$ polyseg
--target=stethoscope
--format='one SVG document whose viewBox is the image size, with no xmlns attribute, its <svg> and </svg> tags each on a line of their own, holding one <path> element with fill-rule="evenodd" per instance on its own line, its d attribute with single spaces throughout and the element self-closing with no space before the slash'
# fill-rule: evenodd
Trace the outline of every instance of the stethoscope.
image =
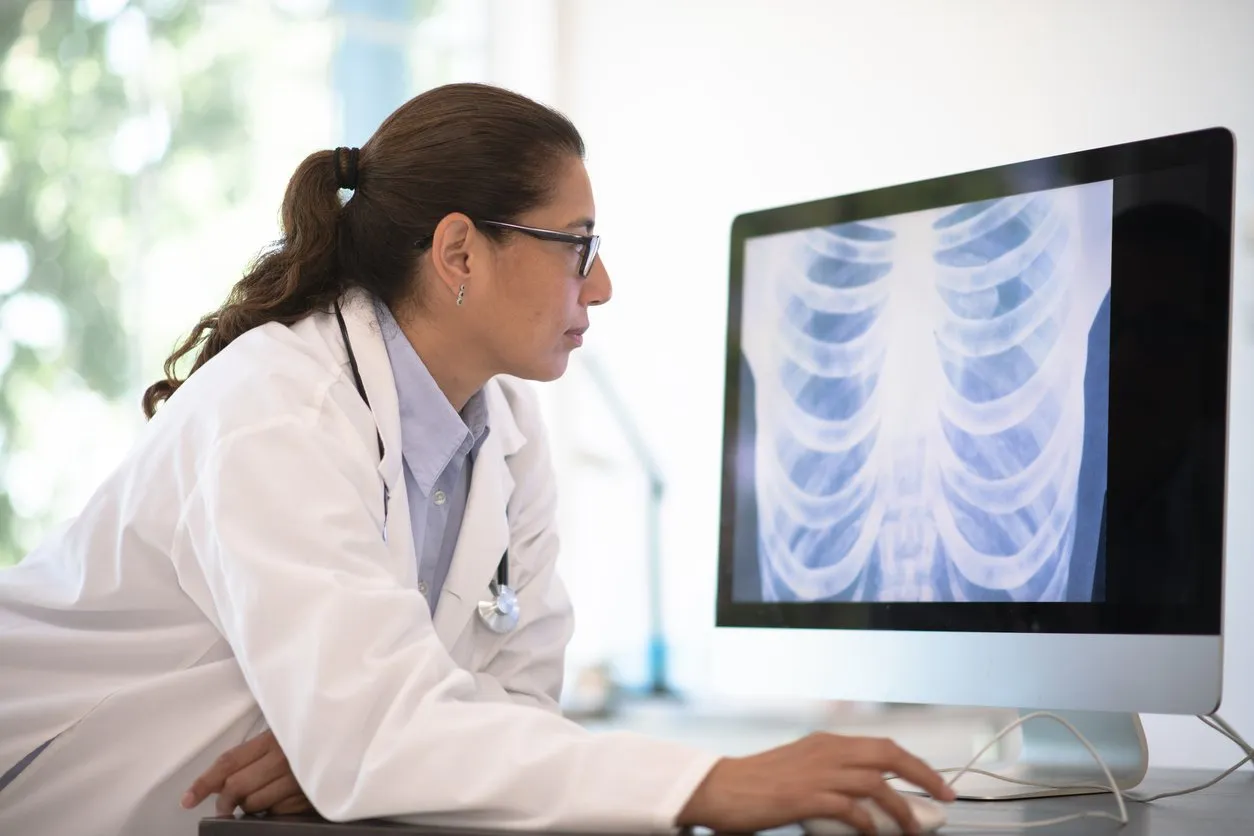
<svg viewBox="0 0 1254 836">
<path fill-rule="evenodd" d="M 520 616 L 520 607 L 516 593 L 509 585 L 508 570 L 508 548 L 499 561 L 495 577 L 488 585 L 493 598 L 478 602 L 477 611 L 480 619 L 488 629 L 495 633 L 502 634 L 510 632 L 517 626 Z M 357 391 L 369 410 L 370 406 L 338 300 L 335 304 L 335 312 Z M 385 482 L 383 490 L 384 524 L 385 532 L 390 495 Z M 384 457 L 384 443 L 376 426 L 376 436 L 380 460 Z"/>
</svg>

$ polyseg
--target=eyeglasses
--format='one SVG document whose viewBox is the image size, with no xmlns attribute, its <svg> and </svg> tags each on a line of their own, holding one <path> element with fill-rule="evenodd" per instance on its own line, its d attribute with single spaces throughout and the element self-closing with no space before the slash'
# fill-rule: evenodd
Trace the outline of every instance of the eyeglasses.
<svg viewBox="0 0 1254 836">
<path fill-rule="evenodd" d="M 494 221 L 477 221 L 482 225 L 517 231 L 537 239 L 567 243 L 580 247 L 581 260 L 579 266 L 579 272 L 582 277 L 587 277 L 599 249 L 600 238 L 596 235 L 585 235 L 525 226 L 509 223 Z"/>
<path fill-rule="evenodd" d="M 574 233 L 524 226 L 505 222 L 481 220 L 474 222 L 478 225 L 488 226 L 516 231 L 537 239 L 572 244 L 580 248 L 579 274 L 583 277 L 587 277 L 598 253 L 600 240 L 599 235 L 582 235 Z M 432 242 L 429 237 L 415 243 L 416 249 L 423 249 Z"/>
</svg>

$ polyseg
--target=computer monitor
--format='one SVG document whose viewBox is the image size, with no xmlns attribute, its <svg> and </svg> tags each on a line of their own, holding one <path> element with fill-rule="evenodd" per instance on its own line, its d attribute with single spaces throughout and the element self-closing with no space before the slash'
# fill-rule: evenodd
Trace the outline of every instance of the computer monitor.
<svg viewBox="0 0 1254 836">
<path fill-rule="evenodd" d="M 1234 143 L 1227 129 L 1209 129 L 1045 158 L 741 215 L 732 223 L 717 625 L 722 628 L 770 628 L 773 651 L 839 669 L 839 686 L 821 696 L 854 700 L 1061 710 L 1092 739 L 1126 788 L 1139 782 L 1149 761 L 1139 713 L 1209 714 L 1220 702 Z M 1017 759 L 1001 771 L 1045 783 L 1105 783 L 1087 752 L 1064 731 L 1039 721 L 1025 726 Z M 956 789 L 970 797 L 1017 797 L 1051 792 L 968 777 Z"/>
</svg>

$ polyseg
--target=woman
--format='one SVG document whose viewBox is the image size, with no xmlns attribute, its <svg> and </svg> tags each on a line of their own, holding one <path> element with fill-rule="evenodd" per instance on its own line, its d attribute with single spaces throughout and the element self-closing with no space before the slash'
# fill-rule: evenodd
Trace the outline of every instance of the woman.
<svg viewBox="0 0 1254 836">
<path fill-rule="evenodd" d="M 282 204 L 283 241 L 259 258 L 218 311 L 202 319 L 143 398 L 150 422 L 133 450 L 77 517 L 0 580 L 0 769 L 9 770 L 0 797 L 0 833 L 193 833 L 199 818 L 212 812 L 205 794 L 225 790 L 249 809 L 299 805 L 295 781 L 317 811 L 330 819 L 393 817 L 484 827 L 580 830 L 664 829 L 689 823 L 745 831 L 824 814 L 870 828 L 854 799 L 871 796 L 906 824 L 910 812 L 881 776 L 892 770 L 941 797 L 948 793 L 936 773 L 889 743 L 820 735 L 754 757 L 724 759 L 672 743 L 624 734 L 593 735 L 561 717 L 556 707 L 572 613 L 554 569 L 557 549 L 553 476 L 536 402 L 518 378 L 543 381 L 560 377 L 589 323 L 589 309 L 610 299 L 610 283 L 592 234 L 594 207 L 579 135 L 565 118 L 521 96 L 480 85 L 453 85 L 420 95 L 390 116 L 362 149 L 315 152 L 295 171 Z M 478 618 L 479 603 L 500 591 L 499 579 L 516 591 L 519 620 L 507 601 Z M 250 738 L 236 771 L 214 760 Z M 179 360 L 195 357 L 185 381 L 178 377 Z M 185 790 L 205 772 L 188 804 L 179 806 Z"/>
</svg>

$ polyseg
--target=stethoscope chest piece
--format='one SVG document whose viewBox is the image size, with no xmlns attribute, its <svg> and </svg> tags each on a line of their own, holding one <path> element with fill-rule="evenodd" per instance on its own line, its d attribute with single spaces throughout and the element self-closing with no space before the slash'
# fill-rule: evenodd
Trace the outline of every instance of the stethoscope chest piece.
<svg viewBox="0 0 1254 836">
<path fill-rule="evenodd" d="M 507 585 L 493 581 L 489 588 L 493 595 L 491 600 L 480 601 L 477 606 L 479 616 L 487 628 L 495 633 L 502 634 L 510 632 L 517 626 L 520 615 L 520 609 L 516 593 Z"/>
<path fill-rule="evenodd" d="M 516 593 L 509 584 L 509 557 L 507 549 L 500 559 L 495 577 L 489 584 L 489 590 L 492 596 L 490 600 L 480 601 L 477 606 L 478 615 L 487 628 L 495 633 L 504 634 L 513 630 L 519 622 L 520 608 Z"/>
</svg>

